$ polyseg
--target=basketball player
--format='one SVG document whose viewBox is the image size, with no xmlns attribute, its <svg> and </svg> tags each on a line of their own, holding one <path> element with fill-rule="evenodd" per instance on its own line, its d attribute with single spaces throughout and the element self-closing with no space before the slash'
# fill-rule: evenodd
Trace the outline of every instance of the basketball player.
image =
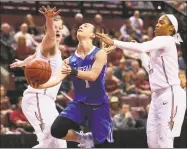
<svg viewBox="0 0 187 149">
<path fill-rule="evenodd" d="M 61 83 L 60 82 L 53 87 L 46 89 L 35 89 L 29 86 L 24 93 L 22 103 L 22 109 L 25 115 L 35 130 L 39 143 L 38 145 L 34 146 L 34 148 L 67 148 L 67 142 L 64 140 L 57 139 L 52 136 L 50 131 L 52 123 L 58 115 L 59 115 L 55 105 L 55 100 Z M 56 8 L 51 8 L 48 6 L 47 8 L 43 7 L 39 12 L 45 16 L 46 20 L 46 33 L 41 43 L 37 49 L 35 54 L 27 58 L 23 61 L 16 60 L 17 62 L 10 64 L 11 68 L 20 67 L 26 66 L 32 59 L 37 58 L 41 58 L 50 61 L 50 65 L 52 70 L 52 76 L 56 76 L 58 69 L 60 70 L 62 64 L 62 60 L 60 51 L 58 47 L 60 42 L 62 38 L 62 32 L 63 20 L 59 19 L 60 18 L 56 16 L 62 11 L 60 10 L 56 11 Z M 66 75 L 62 76 L 65 78 Z"/>
<path fill-rule="evenodd" d="M 149 77 L 152 93 L 152 98 L 147 124 L 147 132 L 148 146 L 151 148 L 173 148 L 173 143 L 174 137 L 180 136 L 181 128 L 184 118 L 185 111 L 186 107 L 186 96 L 184 91 L 180 86 L 180 81 L 178 77 L 178 59 L 177 54 L 176 43 L 178 44 L 183 41 L 178 33 L 178 22 L 175 16 L 171 14 L 167 14 L 160 17 L 157 24 L 155 29 L 155 33 L 156 37 L 152 40 L 147 42 L 141 43 L 125 42 L 114 40 L 114 41 L 105 35 L 104 34 L 96 33 L 97 38 L 98 37 L 107 44 L 112 46 L 113 45 L 119 48 L 136 52 L 140 53 L 143 52 L 150 52 L 150 58 L 145 55 L 148 63 L 146 65 L 149 73 Z"/>
<path fill-rule="evenodd" d="M 67 108 L 57 117 L 52 126 L 51 129 L 52 136 L 61 139 L 80 142 L 81 147 L 106 147 L 111 142 L 113 142 L 112 131 L 112 123 L 110 115 L 108 99 L 105 89 L 105 73 L 106 69 L 107 57 L 106 52 L 96 47 L 92 44 L 93 40 L 95 37 L 95 29 L 93 25 L 89 23 L 85 23 L 79 27 L 79 29 L 77 32 L 77 37 L 79 41 L 78 48 L 76 52 L 70 57 L 65 60 L 66 64 L 62 66 L 62 73 L 56 77 L 51 78 L 48 82 L 44 84 L 39 86 L 39 88 L 45 88 L 53 86 L 59 83 L 63 78 L 64 74 L 72 76 L 72 79 L 75 93 L 74 96 L 74 100 L 68 104 Z M 87 118 L 90 127 L 93 134 L 89 133 L 88 137 L 84 138 L 80 138 L 78 133 L 73 130 L 77 125 L 83 125 L 86 121 Z"/>
</svg>

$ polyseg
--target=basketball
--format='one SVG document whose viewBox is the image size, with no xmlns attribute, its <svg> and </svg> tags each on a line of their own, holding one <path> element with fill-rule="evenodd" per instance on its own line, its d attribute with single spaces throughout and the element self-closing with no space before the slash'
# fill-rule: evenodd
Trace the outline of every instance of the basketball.
<svg viewBox="0 0 187 149">
<path fill-rule="evenodd" d="M 34 82 L 41 85 L 42 84 L 46 83 L 49 79 L 50 79 L 52 70 L 51 69 L 49 61 L 41 59 L 35 58 L 37 59 L 33 59 L 28 65 L 26 65 L 24 72 L 26 79 L 28 83 L 30 82 Z"/>
</svg>

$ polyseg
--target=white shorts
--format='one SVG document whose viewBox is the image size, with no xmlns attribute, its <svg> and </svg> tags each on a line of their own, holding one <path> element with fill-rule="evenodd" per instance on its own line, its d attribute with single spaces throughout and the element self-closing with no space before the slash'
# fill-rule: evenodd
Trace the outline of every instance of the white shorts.
<svg viewBox="0 0 187 149">
<path fill-rule="evenodd" d="M 180 136 L 180 134 L 184 118 L 186 107 L 186 92 L 179 86 L 173 86 L 172 88 L 168 88 L 164 90 L 156 91 L 158 92 L 153 92 L 152 97 L 152 99 L 148 116 L 147 125 L 147 129 L 148 143 L 149 145 L 149 141 L 151 142 L 155 142 L 155 141 L 159 144 L 159 142 L 163 143 L 163 145 L 159 145 L 157 146 L 160 147 L 164 146 L 167 147 L 172 147 L 171 143 L 173 143 L 173 138 L 176 137 Z M 173 128 L 170 127 L 171 116 L 173 116 Z M 172 97 L 174 100 L 174 105 L 172 102 Z M 167 142 L 171 144 L 167 146 L 167 143 Z M 173 106 L 173 111 L 172 108 L 172 104 Z M 167 139 L 170 138 L 169 140 Z"/>
<path fill-rule="evenodd" d="M 54 100 L 50 97 L 46 95 L 34 93 L 25 93 L 22 100 L 22 108 L 23 112 L 27 118 L 28 120 L 34 128 L 39 142 L 39 145 L 36 146 L 39 148 L 67 148 L 67 143 L 65 140 L 57 139 L 51 136 L 51 131 L 50 133 L 52 123 L 53 123 L 56 118 L 59 114 L 56 108 Z"/>
</svg>

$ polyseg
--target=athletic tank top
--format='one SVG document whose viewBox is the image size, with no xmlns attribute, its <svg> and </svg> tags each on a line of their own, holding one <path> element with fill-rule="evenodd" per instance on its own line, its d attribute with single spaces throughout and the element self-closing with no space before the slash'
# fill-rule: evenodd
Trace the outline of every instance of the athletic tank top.
<svg viewBox="0 0 187 149">
<path fill-rule="evenodd" d="M 36 50 L 36 58 L 42 58 L 42 59 L 50 61 L 50 65 L 52 70 L 51 78 L 52 77 L 57 75 L 57 69 L 61 66 L 63 62 L 61 57 L 61 53 L 59 49 L 56 54 L 56 55 L 50 58 L 47 58 L 42 55 L 40 50 L 40 46 L 38 46 Z M 24 93 L 24 94 L 29 93 L 37 93 L 46 95 L 52 97 L 55 101 L 56 99 L 56 97 L 61 84 L 61 82 L 55 86 L 45 89 L 36 89 L 32 88 L 29 84 L 28 87 Z"/>
</svg>

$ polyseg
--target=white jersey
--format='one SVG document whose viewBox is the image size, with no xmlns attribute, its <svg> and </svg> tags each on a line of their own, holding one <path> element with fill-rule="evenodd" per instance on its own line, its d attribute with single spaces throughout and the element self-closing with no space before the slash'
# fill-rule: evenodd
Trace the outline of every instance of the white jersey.
<svg viewBox="0 0 187 149">
<path fill-rule="evenodd" d="M 49 60 L 50 61 L 50 65 L 52 70 L 51 78 L 52 77 L 57 75 L 57 69 L 61 66 L 63 62 L 61 56 L 61 54 L 59 50 L 57 51 L 56 55 L 50 58 L 47 58 L 42 55 L 40 50 L 40 46 L 38 46 L 36 52 L 36 58 L 41 58 L 45 60 Z M 46 95 L 52 97 L 55 101 L 56 99 L 56 97 L 61 84 L 61 82 L 55 86 L 45 89 L 35 89 L 33 88 L 29 85 L 25 92 L 24 93 L 24 94 L 29 93 L 37 93 Z"/>
<path fill-rule="evenodd" d="M 153 91 L 155 91 L 166 88 L 170 86 L 176 85 L 180 85 L 180 80 L 178 77 L 179 68 L 178 67 L 178 62 L 177 51 L 175 41 L 173 37 L 169 36 L 157 36 L 152 40 L 147 42 L 141 43 L 134 43 L 128 42 L 114 41 L 114 45 L 119 48 L 136 52 L 150 52 L 150 56 L 149 59 L 147 59 L 149 78 L 151 89 Z"/>
</svg>

